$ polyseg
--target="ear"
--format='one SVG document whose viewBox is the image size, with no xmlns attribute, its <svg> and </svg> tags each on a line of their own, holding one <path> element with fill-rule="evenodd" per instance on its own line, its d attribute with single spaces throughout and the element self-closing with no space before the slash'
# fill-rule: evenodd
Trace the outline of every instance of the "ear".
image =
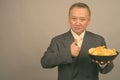
<svg viewBox="0 0 120 80">
<path fill-rule="evenodd" d="M 91 20 L 91 18 L 89 18 L 88 25 L 90 24 Z"/>
</svg>

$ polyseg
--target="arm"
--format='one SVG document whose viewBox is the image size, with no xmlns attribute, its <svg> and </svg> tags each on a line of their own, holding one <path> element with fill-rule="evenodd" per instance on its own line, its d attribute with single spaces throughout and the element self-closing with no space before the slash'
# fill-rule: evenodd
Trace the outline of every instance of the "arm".
<svg viewBox="0 0 120 80">
<path fill-rule="evenodd" d="M 43 68 L 52 68 L 61 64 L 67 64 L 72 62 L 72 57 L 71 56 L 69 47 L 67 47 L 63 44 L 65 43 L 61 43 L 63 42 L 59 40 L 58 42 L 58 39 L 52 39 L 52 40 L 47 50 L 44 54 L 42 58 L 41 59 L 41 64 Z"/>
<path fill-rule="evenodd" d="M 111 71 L 114 66 L 113 62 L 109 62 L 111 63 L 107 63 L 103 65 L 99 64 L 99 69 L 102 74 L 105 74 Z"/>
<path fill-rule="evenodd" d="M 113 69 L 114 65 L 112 61 L 105 62 L 107 63 L 100 61 L 103 63 L 98 63 L 99 69 L 102 74 L 105 74 L 109 72 Z M 104 38 L 102 44 L 106 46 L 107 48 Z"/>
</svg>

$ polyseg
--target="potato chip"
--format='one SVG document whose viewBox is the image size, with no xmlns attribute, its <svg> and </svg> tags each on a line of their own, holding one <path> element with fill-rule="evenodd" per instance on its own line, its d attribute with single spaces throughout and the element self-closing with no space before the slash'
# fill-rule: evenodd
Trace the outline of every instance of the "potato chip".
<svg viewBox="0 0 120 80">
<path fill-rule="evenodd" d="M 110 56 L 118 54 L 117 53 L 115 49 L 108 49 L 104 47 L 106 46 L 101 46 L 94 48 L 90 48 L 89 50 L 89 54 L 93 55 L 102 56 Z"/>
</svg>

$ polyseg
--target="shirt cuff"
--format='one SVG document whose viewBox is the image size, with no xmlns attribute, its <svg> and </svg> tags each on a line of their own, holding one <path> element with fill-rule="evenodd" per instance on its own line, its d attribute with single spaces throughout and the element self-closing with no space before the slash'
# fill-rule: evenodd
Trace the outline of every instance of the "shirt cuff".
<svg viewBox="0 0 120 80">
<path fill-rule="evenodd" d="M 102 69 L 106 67 L 107 65 L 107 63 L 103 64 L 99 64 L 99 65 Z"/>
</svg>

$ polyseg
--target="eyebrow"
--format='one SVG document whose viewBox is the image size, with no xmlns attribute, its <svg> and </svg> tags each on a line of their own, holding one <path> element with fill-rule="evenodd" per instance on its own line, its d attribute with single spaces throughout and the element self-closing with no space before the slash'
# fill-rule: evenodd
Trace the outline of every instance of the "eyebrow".
<svg viewBox="0 0 120 80">
<path fill-rule="evenodd" d="M 76 18 L 76 16 L 72 16 L 72 18 Z M 81 18 L 88 18 L 86 17 L 78 17 Z"/>
</svg>

